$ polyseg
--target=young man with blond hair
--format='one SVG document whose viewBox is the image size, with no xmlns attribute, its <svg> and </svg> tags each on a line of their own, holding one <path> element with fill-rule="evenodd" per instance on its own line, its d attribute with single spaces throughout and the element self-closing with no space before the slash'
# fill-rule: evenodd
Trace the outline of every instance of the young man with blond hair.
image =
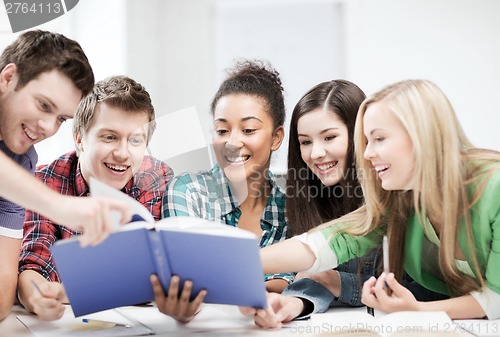
<svg viewBox="0 0 500 337">
<path fill-rule="evenodd" d="M 89 192 L 89 181 L 91 177 L 115 188 L 135 199 L 148 209 L 156 220 L 160 220 L 163 193 L 167 183 L 174 172 L 162 161 L 145 155 L 146 148 L 155 127 L 155 118 L 154 109 L 148 93 L 142 85 L 125 76 L 114 76 L 96 84 L 92 92 L 82 100 L 76 114 L 73 127 L 73 133 L 77 150 L 64 154 L 50 164 L 36 170 L 35 176 L 52 189 L 61 194 L 76 196 L 87 196 Z M 19 279 L 18 286 L 20 302 L 30 311 L 38 314 L 40 318 L 47 320 L 59 319 L 64 312 L 64 303 L 68 302 L 61 280 L 55 266 L 50 249 L 56 241 L 72 237 L 80 233 L 50 220 L 35 212 L 27 211 L 24 226 L 24 235 L 19 266 Z M 33 282 L 40 289 L 41 293 L 34 287 Z"/>
</svg>

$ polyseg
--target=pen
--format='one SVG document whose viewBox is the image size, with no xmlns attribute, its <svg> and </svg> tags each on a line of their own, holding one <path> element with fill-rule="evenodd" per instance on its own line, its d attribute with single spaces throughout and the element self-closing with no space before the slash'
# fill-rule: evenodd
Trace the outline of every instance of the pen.
<svg viewBox="0 0 500 337">
<path fill-rule="evenodd" d="M 387 275 L 388 275 L 390 271 L 389 264 L 389 255 L 388 240 L 387 235 L 384 235 L 383 238 L 382 248 L 383 260 L 383 272 Z M 367 306 L 367 313 L 373 316 L 374 316 L 374 310 L 371 306 Z M 388 283 L 385 283 L 385 288 L 386 292 L 390 295 L 390 289 L 387 284 Z"/>
<path fill-rule="evenodd" d="M 386 275 L 386 278 L 389 273 L 390 273 L 389 258 L 389 250 L 388 239 L 386 235 L 384 235 L 383 240 L 383 271 Z M 387 294 L 391 296 L 391 290 L 385 281 L 385 289 Z"/>
<path fill-rule="evenodd" d="M 126 324 L 114 322 L 105 321 L 92 319 L 83 318 L 82 321 L 84 323 L 95 325 L 105 328 L 106 327 L 113 327 L 117 326 L 121 327 L 130 328 L 131 326 L 130 324 Z"/>
<path fill-rule="evenodd" d="M 384 235 L 383 240 L 383 271 L 387 274 L 389 274 L 390 270 L 389 265 L 389 256 L 388 239 L 386 235 Z"/>
<path fill-rule="evenodd" d="M 31 279 L 31 283 L 38 293 L 43 297 L 44 297 L 44 296 L 40 288 L 33 279 Z"/>
</svg>

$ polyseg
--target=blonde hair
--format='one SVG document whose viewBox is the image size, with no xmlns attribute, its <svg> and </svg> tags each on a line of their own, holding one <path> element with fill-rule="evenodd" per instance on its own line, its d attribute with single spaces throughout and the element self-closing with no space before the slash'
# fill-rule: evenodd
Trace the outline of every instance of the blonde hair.
<svg viewBox="0 0 500 337">
<path fill-rule="evenodd" d="M 484 275 L 480 272 L 478 262 L 474 256 L 471 266 L 478 278 L 469 277 L 458 270 L 455 263 L 457 231 L 461 219 L 465 219 L 469 248 L 471 252 L 475 252 L 470 219 L 469 209 L 479 199 L 488 179 L 498 167 L 485 167 L 490 163 L 500 161 L 500 152 L 474 148 L 462 129 L 452 106 L 444 94 L 434 83 L 424 80 L 406 80 L 389 85 L 365 100 L 360 107 L 356 122 L 354 138 L 355 142 L 357 167 L 360 171 L 358 175 L 365 199 L 365 204 L 359 209 L 343 217 L 325 224 L 320 228 L 345 223 L 351 224 L 342 231 L 355 235 L 363 235 L 379 227 L 385 227 L 389 237 L 389 246 L 392 252 L 390 264 L 399 280 L 403 275 L 404 245 L 408 218 L 414 213 L 422 224 L 429 218 L 434 225 L 438 225 L 441 245 L 439 258 L 440 266 L 445 282 L 453 294 L 465 294 L 484 285 Z M 382 102 L 402 124 L 412 141 L 415 164 L 413 175 L 413 191 L 390 191 L 384 190 L 371 163 L 363 157 L 367 144 L 367 140 L 363 132 L 363 117 L 368 107 L 375 102 Z M 481 182 L 472 198 L 467 198 L 467 186 Z"/>
</svg>

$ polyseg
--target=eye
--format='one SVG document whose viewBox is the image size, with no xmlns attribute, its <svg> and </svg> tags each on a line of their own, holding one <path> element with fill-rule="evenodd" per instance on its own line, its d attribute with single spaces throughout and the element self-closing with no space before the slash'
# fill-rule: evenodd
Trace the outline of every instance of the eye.
<svg viewBox="0 0 500 337">
<path fill-rule="evenodd" d="M 327 136 L 323 139 L 326 141 L 330 141 L 334 140 L 337 136 Z"/>
<path fill-rule="evenodd" d="M 313 143 L 309 140 L 304 140 L 299 142 L 301 146 L 306 146 L 311 144 Z"/>
<path fill-rule="evenodd" d="M 68 118 L 64 116 L 60 116 L 59 115 L 58 120 L 60 123 L 65 123 L 63 122 L 67 121 Z"/>
<path fill-rule="evenodd" d="M 229 131 L 225 129 L 217 129 L 216 132 L 218 135 L 223 135 L 227 133 Z"/>
<path fill-rule="evenodd" d="M 48 104 L 42 100 L 38 100 L 38 104 L 40 109 L 41 110 L 45 112 L 50 112 L 50 108 L 49 104 Z"/>
<path fill-rule="evenodd" d="M 144 143 L 144 142 L 143 138 L 136 137 L 134 138 L 129 139 L 129 142 L 134 146 L 138 146 Z"/>
<path fill-rule="evenodd" d="M 383 137 L 375 137 L 374 140 L 376 142 L 381 142 L 386 139 Z"/>
<path fill-rule="evenodd" d="M 256 129 L 243 129 L 243 131 L 242 129 L 243 133 L 248 134 L 250 134 L 256 131 Z"/>
<path fill-rule="evenodd" d="M 115 140 L 116 138 L 115 136 L 111 135 L 103 135 L 102 137 L 103 141 L 107 142 L 111 142 Z"/>
</svg>

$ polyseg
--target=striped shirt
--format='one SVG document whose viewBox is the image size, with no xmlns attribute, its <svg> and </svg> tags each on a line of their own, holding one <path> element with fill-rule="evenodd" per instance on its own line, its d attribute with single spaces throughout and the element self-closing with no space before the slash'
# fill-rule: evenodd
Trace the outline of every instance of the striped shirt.
<svg viewBox="0 0 500 337">
<path fill-rule="evenodd" d="M 21 239 L 23 235 L 23 226 L 25 215 L 25 208 L 18 205 L 10 201 L 0 197 L 0 235 L 12 238 Z M 34 173 L 38 157 L 35 148 L 31 147 L 24 155 L 18 155 L 9 150 L 2 140 L 0 142 L 0 150 L 17 163 L 32 174 Z"/>
</svg>

